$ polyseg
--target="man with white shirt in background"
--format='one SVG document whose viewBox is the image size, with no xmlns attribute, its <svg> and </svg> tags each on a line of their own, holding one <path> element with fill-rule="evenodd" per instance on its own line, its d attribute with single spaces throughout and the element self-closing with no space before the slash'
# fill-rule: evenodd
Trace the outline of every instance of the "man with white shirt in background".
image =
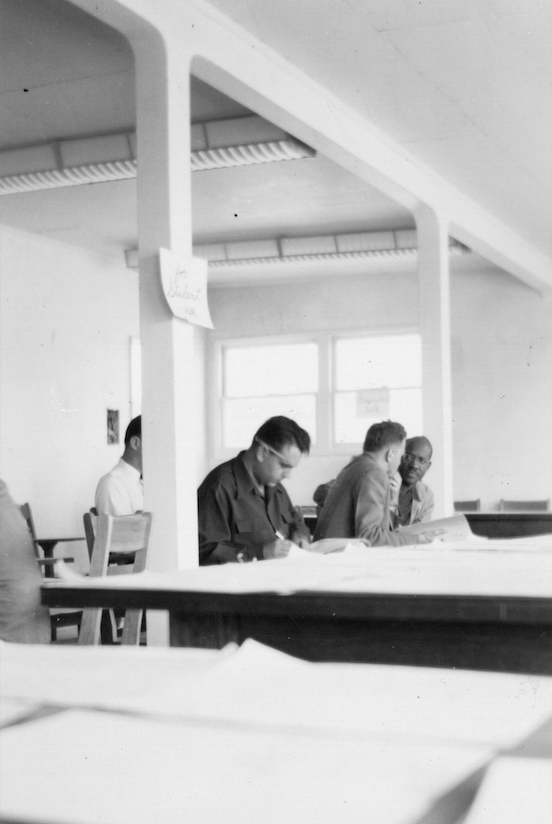
<svg viewBox="0 0 552 824">
<path fill-rule="evenodd" d="M 141 415 L 133 419 L 128 426 L 125 435 L 125 450 L 117 465 L 108 473 L 101 478 L 97 486 L 95 497 L 95 506 L 98 514 L 108 514 L 117 516 L 128 515 L 143 511 L 142 454 Z"/>
</svg>

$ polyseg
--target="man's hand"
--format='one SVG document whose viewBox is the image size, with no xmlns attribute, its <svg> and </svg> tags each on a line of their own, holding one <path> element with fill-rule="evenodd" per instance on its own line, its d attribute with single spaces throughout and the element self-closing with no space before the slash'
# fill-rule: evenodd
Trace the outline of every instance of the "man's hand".
<svg viewBox="0 0 552 824">
<path fill-rule="evenodd" d="M 268 543 L 263 546 L 263 558 L 266 559 L 282 558 L 287 556 L 293 544 L 291 541 L 279 538 Z"/>
<path fill-rule="evenodd" d="M 423 544 L 430 543 L 434 540 L 438 538 L 442 535 L 446 534 L 447 530 L 445 529 L 436 529 L 438 530 L 428 531 L 418 536 L 418 540 L 417 543 Z"/>
<path fill-rule="evenodd" d="M 300 532 L 296 532 L 291 535 L 291 539 L 293 543 L 300 547 L 307 550 L 311 541 L 310 537 Z"/>
<path fill-rule="evenodd" d="M 389 477 L 390 493 L 390 507 L 392 508 L 396 507 L 398 503 L 399 495 L 400 490 L 402 481 L 400 474 L 397 472 Z"/>
</svg>

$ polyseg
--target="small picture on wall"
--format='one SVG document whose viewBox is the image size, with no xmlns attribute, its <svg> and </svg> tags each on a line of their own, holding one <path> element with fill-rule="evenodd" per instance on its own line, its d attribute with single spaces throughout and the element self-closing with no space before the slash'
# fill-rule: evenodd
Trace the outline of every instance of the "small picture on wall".
<svg viewBox="0 0 552 824">
<path fill-rule="evenodd" d="M 107 444 L 119 444 L 119 411 L 108 409 L 107 412 Z"/>
</svg>

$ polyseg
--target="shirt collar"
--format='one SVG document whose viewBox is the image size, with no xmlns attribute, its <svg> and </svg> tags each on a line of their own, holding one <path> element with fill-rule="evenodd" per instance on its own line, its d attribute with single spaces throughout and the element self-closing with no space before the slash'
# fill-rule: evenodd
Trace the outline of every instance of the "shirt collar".
<svg viewBox="0 0 552 824">
<path fill-rule="evenodd" d="M 234 472 L 237 488 L 237 495 L 238 499 L 246 496 L 252 491 L 258 494 L 260 494 L 253 481 L 248 471 L 244 461 L 245 451 L 244 449 L 234 460 Z"/>
<path fill-rule="evenodd" d="M 136 475 L 139 479 L 141 475 L 140 471 L 128 463 L 121 457 L 119 461 L 118 466 L 126 473 L 132 476 Z"/>
<path fill-rule="evenodd" d="M 252 492 L 257 495 L 263 497 L 253 480 L 245 464 L 244 458 L 245 454 L 245 449 L 234 459 L 234 473 L 236 481 L 238 499 L 242 498 L 248 495 Z M 281 494 L 281 488 L 279 483 L 274 488 L 275 493 Z"/>
</svg>

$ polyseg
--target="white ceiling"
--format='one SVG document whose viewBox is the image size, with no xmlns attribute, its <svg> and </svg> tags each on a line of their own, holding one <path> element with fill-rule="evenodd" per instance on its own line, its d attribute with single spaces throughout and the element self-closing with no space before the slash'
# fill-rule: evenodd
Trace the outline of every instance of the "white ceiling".
<svg viewBox="0 0 552 824">
<path fill-rule="evenodd" d="M 552 3 L 548 0 L 326 0 L 278 0 L 277 4 L 263 0 L 211 0 L 212 4 L 339 96 L 343 101 L 541 249 L 552 253 Z"/>
<path fill-rule="evenodd" d="M 552 5 L 548 0 L 277 0 L 209 0 L 213 5 L 327 87 L 347 104 L 541 250 L 552 256 Z M 64 0 L 0 0 L 0 150 L 64 138 L 131 130 L 135 122 L 133 56 L 124 38 Z M 324 157 L 313 159 L 193 173 L 194 239 L 198 242 L 406 227 L 414 225 L 410 213 Z M 135 182 L 129 181 L 1 197 L 2 221 L 85 245 L 99 253 L 136 244 Z M 244 115 L 248 110 L 195 79 L 192 84 L 192 121 Z"/>
</svg>

